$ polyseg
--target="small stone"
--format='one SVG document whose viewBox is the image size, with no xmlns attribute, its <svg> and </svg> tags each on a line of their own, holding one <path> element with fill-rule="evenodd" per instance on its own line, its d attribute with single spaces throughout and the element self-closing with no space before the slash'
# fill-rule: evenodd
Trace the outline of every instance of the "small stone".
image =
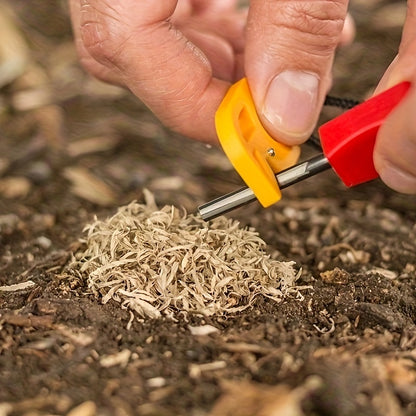
<svg viewBox="0 0 416 416">
<path fill-rule="evenodd" d="M 43 236 L 39 236 L 35 241 L 36 246 L 37 245 L 41 248 L 45 250 L 49 249 L 52 245 L 52 241 L 48 238 Z"/>
<path fill-rule="evenodd" d="M 46 182 L 51 178 L 52 174 L 52 170 L 50 166 L 46 163 L 42 161 L 37 161 L 32 164 L 29 168 L 27 173 L 27 177 L 35 183 L 38 184 L 42 184 Z"/>
</svg>

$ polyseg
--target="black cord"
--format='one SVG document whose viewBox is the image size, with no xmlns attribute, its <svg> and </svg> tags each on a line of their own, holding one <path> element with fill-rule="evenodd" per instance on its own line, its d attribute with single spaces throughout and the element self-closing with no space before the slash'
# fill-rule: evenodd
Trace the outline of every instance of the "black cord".
<svg viewBox="0 0 416 416">
<path fill-rule="evenodd" d="M 330 96 L 329 95 L 325 97 L 324 106 L 336 107 L 341 109 L 348 110 L 354 107 L 360 103 L 360 101 L 348 98 L 342 98 Z M 319 150 L 323 150 L 322 149 L 319 137 L 315 134 L 312 134 L 306 142 Z"/>
<path fill-rule="evenodd" d="M 330 106 L 337 107 L 343 109 L 350 109 L 354 107 L 359 104 L 361 102 L 353 99 L 346 98 L 342 98 L 330 96 L 326 96 L 324 103 L 325 106 Z"/>
</svg>

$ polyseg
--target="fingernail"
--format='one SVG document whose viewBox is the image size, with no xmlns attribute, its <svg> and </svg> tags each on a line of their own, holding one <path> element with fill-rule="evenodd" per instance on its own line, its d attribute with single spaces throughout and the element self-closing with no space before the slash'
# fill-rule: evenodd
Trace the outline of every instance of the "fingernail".
<svg viewBox="0 0 416 416">
<path fill-rule="evenodd" d="M 395 190 L 402 193 L 409 194 L 416 194 L 416 178 L 413 174 L 398 167 L 392 164 L 388 164 L 381 167 L 378 172 L 382 180 L 386 185 Z"/>
<path fill-rule="evenodd" d="M 316 74 L 288 70 L 281 73 L 273 79 L 266 94 L 263 109 L 263 115 L 278 130 L 290 136 L 302 136 L 309 133 L 313 128 L 316 121 L 316 112 L 319 80 Z"/>
</svg>

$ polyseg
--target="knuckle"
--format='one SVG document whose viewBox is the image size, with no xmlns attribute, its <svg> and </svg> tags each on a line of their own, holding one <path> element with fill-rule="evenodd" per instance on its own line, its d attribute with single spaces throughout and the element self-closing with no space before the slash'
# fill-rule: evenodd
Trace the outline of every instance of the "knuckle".
<svg viewBox="0 0 416 416">
<path fill-rule="evenodd" d="M 94 77 L 102 81 L 106 82 L 110 81 L 108 76 L 107 75 L 107 68 L 102 65 L 95 60 L 95 59 L 90 56 L 81 56 L 80 59 L 80 63 L 83 68 L 90 74 Z"/>
<path fill-rule="evenodd" d="M 203 88 L 195 88 L 195 91 L 184 91 L 182 96 L 177 94 L 172 95 L 163 99 L 163 108 L 160 108 L 160 118 L 167 127 L 176 132 L 188 136 L 203 140 L 208 130 L 211 130 L 206 126 L 211 118 L 206 115 L 211 113 L 209 103 L 206 99 Z"/>
<path fill-rule="evenodd" d="M 117 57 L 125 37 L 122 31 L 123 26 L 118 19 L 117 14 L 109 14 L 106 10 L 107 7 L 103 1 L 100 5 L 100 8 L 95 7 L 89 2 L 84 2 L 81 7 L 81 11 L 80 34 L 83 45 L 86 51 L 98 62 L 108 65 L 115 65 Z M 86 60 L 85 65 L 90 65 L 90 61 Z"/>
<path fill-rule="evenodd" d="M 294 1 L 286 1 L 281 12 L 276 17 L 275 25 L 294 33 L 297 40 L 309 48 L 312 48 L 311 53 L 324 53 L 330 49 L 334 49 L 338 45 L 344 24 L 347 11 L 345 1 L 308 1 L 304 2 Z"/>
<path fill-rule="evenodd" d="M 79 62 L 84 69 L 89 73 L 94 76 L 94 77 L 99 78 L 99 72 L 96 67 L 100 65 L 94 58 L 87 54 L 81 54 L 79 58 Z"/>
</svg>

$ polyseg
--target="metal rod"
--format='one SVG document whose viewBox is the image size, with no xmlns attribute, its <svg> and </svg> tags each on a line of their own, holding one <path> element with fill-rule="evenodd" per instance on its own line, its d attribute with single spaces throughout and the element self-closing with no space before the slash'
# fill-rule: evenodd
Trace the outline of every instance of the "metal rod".
<svg viewBox="0 0 416 416">
<path fill-rule="evenodd" d="M 280 189 L 283 189 L 328 169 L 332 167 L 324 154 L 321 154 L 299 164 L 293 166 L 275 175 Z"/>
<path fill-rule="evenodd" d="M 207 221 L 213 219 L 230 211 L 245 205 L 256 200 L 256 197 L 250 188 L 246 187 L 232 192 L 200 206 L 198 210 L 202 218 Z M 275 175 L 277 181 L 280 189 L 283 189 L 330 168 L 331 167 L 325 155 L 321 154 L 306 161 L 289 168 Z"/>
</svg>

